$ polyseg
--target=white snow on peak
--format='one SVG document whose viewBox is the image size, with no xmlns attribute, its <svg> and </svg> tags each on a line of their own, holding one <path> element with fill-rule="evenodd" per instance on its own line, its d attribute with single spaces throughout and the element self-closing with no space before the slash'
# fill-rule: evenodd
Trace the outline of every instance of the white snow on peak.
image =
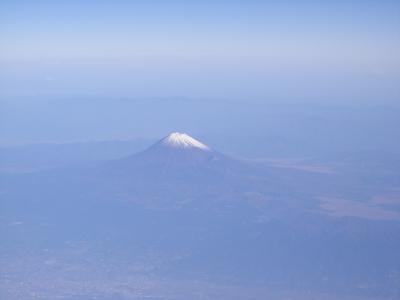
<svg viewBox="0 0 400 300">
<path fill-rule="evenodd" d="M 181 148 L 198 148 L 204 150 L 210 150 L 210 148 L 199 141 L 184 133 L 175 132 L 173 133 L 172 133 L 166 137 L 161 141 L 162 144 L 170 147 Z"/>
</svg>

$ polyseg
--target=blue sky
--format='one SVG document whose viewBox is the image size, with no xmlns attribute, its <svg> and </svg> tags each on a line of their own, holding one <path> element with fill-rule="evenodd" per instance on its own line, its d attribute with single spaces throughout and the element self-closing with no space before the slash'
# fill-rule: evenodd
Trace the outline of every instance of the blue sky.
<svg viewBox="0 0 400 300">
<path fill-rule="evenodd" d="M 74 94 L 136 96 L 239 97 L 268 97 L 289 89 L 295 92 L 284 96 L 289 98 L 296 94 L 318 97 L 328 92 L 339 98 L 345 93 L 352 91 L 360 96 L 385 92 L 389 98 L 397 95 L 396 82 L 399 78 L 400 54 L 400 4 L 395 1 L 30 1 L 0 1 L 0 62 L 3 70 L 0 75 L 3 95 Z M 361 86 L 370 86 L 374 82 L 373 91 L 361 92 Z M 336 89 L 331 83 L 337 82 Z"/>
</svg>

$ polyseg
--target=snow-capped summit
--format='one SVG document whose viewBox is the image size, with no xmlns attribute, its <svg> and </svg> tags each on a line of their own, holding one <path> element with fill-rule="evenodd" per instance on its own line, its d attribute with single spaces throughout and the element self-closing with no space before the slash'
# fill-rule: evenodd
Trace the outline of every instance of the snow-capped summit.
<svg viewBox="0 0 400 300">
<path fill-rule="evenodd" d="M 189 167 L 199 167 L 222 162 L 229 160 L 226 156 L 218 152 L 185 133 L 174 132 L 160 140 L 148 148 L 140 152 L 125 158 L 120 159 L 117 163 L 122 166 L 118 168 L 130 168 L 129 173 L 133 169 L 147 168 L 148 173 L 152 167 L 157 173 L 160 170 L 176 170 Z"/>
<path fill-rule="evenodd" d="M 182 149 L 195 148 L 207 151 L 211 150 L 210 149 L 209 147 L 197 140 L 185 133 L 175 132 L 169 135 L 161 140 L 160 143 L 161 144 L 165 146 Z"/>
</svg>

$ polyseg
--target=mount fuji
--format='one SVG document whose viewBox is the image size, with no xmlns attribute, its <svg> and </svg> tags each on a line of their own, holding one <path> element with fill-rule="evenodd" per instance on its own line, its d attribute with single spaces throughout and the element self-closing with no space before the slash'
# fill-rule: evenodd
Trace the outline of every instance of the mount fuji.
<svg viewBox="0 0 400 300">
<path fill-rule="evenodd" d="M 102 181 L 101 186 L 108 187 L 125 200 L 146 205 L 175 208 L 179 206 L 210 207 L 217 203 L 221 204 L 222 199 L 230 199 L 231 204 L 236 200 L 248 198 L 245 194 L 255 189 L 255 185 L 262 186 L 260 180 L 266 182 L 265 175 L 268 175 L 268 169 L 263 166 L 228 156 L 215 150 L 185 133 L 175 132 L 158 141 L 147 149 L 139 153 L 123 158 L 114 160 L 87 170 L 87 176 L 95 170 L 96 175 L 90 175 Z M 269 185 L 264 185 L 264 190 Z"/>
<path fill-rule="evenodd" d="M 119 161 L 123 164 L 130 164 L 130 161 L 136 161 L 137 164 L 140 161 L 147 164 L 168 164 L 168 167 L 187 166 L 195 165 L 199 166 L 215 161 L 224 160 L 228 160 L 228 157 L 212 149 L 206 145 L 185 133 L 174 132 L 154 144 L 144 151 L 126 158 Z"/>
</svg>

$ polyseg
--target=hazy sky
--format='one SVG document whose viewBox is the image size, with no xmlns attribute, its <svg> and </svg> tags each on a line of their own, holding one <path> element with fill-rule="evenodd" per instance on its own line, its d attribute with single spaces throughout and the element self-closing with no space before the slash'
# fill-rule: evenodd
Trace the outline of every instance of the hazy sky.
<svg viewBox="0 0 400 300">
<path fill-rule="evenodd" d="M 243 99 L 257 97 L 308 98 L 325 96 L 340 99 L 350 95 L 357 98 L 374 97 L 394 98 L 398 96 L 397 82 L 399 78 L 400 54 L 400 2 L 396 1 L 152 1 L 8 1 L 0 0 L 0 83 L 3 96 L 78 95 L 169 97 L 175 96 Z"/>
</svg>

